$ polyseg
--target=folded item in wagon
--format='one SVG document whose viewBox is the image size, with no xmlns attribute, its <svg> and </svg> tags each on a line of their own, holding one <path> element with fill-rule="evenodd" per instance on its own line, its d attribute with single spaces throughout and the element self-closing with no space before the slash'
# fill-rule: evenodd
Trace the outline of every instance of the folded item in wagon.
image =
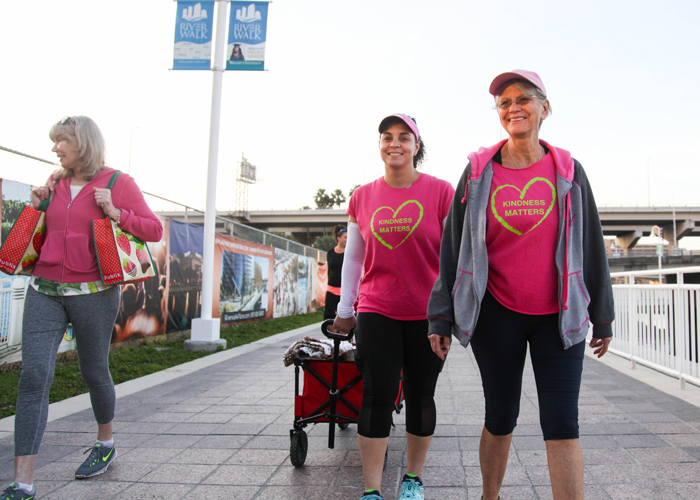
<svg viewBox="0 0 700 500">
<path fill-rule="evenodd" d="M 306 337 L 293 343 L 287 350 L 283 356 L 283 361 L 285 366 L 289 366 L 293 364 L 295 359 L 329 360 L 333 358 L 333 341 L 329 340 L 321 340 L 310 337 Z M 354 361 L 354 354 L 355 346 L 349 342 L 345 341 L 341 341 L 339 345 L 339 359 L 342 361 Z"/>
</svg>

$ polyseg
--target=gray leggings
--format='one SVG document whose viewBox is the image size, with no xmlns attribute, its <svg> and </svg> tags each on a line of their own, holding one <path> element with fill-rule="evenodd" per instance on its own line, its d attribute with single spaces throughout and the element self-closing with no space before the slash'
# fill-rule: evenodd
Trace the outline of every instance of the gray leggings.
<svg viewBox="0 0 700 500">
<path fill-rule="evenodd" d="M 15 429 L 15 456 L 36 455 L 47 424 L 50 387 L 54 377 L 56 354 L 69 322 L 73 324 L 73 334 L 76 340 L 78 357 L 81 374 L 89 389 L 94 415 L 99 425 L 113 421 L 116 400 L 114 386 L 109 370 L 108 359 L 112 331 L 120 303 L 120 291 L 117 286 L 101 292 L 85 295 L 57 297 L 45 295 L 37 292 L 30 286 L 27 291 L 23 320 L 22 352 L 23 362 L 16 408 Z"/>
</svg>

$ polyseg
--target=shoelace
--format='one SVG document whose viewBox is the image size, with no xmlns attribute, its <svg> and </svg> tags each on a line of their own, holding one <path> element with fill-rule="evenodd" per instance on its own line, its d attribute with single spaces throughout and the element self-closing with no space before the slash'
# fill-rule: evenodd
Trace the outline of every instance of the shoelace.
<svg viewBox="0 0 700 500">
<path fill-rule="evenodd" d="M 99 455 L 98 446 L 93 446 L 91 447 L 86 449 L 83 453 L 84 454 L 89 453 L 87 452 L 91 451 L 93 452 L 89 455 L 88 460 L 90 460 L 91 466 L 95 464 L 99 459 Z"/>
<path fill-rule="evenodd" d="M 405 498 L 418 498 L 417 492 L 418 494 L 420 491 L 419 487 L 419 483 L 415 481 L 404 481 L 402 484 L 402 493 Z"/>
</svg>

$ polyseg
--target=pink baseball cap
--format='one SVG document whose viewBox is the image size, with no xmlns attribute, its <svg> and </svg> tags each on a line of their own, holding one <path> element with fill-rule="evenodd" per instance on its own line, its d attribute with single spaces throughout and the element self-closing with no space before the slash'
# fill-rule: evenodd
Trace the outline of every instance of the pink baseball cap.
<svg viewBox="0 0 700 500">
<path fill-rule="evenodd" d="M 490 94 L 495 96 L 500 87 L 507 81 L 515 79 L 525 79 L 541 90 L 546 96 L 547 94 L 544 84 L 538 74 L 534 72 L 526 70 L 517 69 L 510 72 L 503 73 L 497 76 L 491 83 L 489 89 Z"/>
<path fill-rule="evenodd" d="M 418 128 L 416 123 L 409 116 L 399 113 L 395 113 L 397 114 L 390 115 L 384 118 L 380 123 L 379 128 L 379 132 L 382 133 L 382 129 L 384 129 L 387 121 L 393 118 L 398 118 L 406 124 L 411 130 L 414 134 L 417 141 L 419 140 L 420 136 Z"/>
</svg>

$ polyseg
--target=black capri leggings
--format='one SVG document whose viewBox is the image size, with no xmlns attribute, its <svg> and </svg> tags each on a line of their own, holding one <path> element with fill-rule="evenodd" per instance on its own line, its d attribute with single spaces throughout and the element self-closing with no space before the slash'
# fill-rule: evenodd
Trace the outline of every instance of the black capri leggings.
<svg viewBox="0 0 700 500">
<path fill-rule="evenodd" d="M 507 435 L 514 431 L 519 413 L 523 371 L 528 342 L 537 388 L 541 426 L 545 440 L 564 439 L 575 439 L 579 437 L 578 418 L 578 402 L 581 380 L 585 341 L 565 350 L 560 339 L 558 324 L 558 314 L 540 315 L 530 315 L 518 313 L 506 308 L 487 292 L 482 302 L 479 318 L 471 344 L 481 374 L 486 406 L 485 427 L 492 435 Z"/>
<path fill-rule="evenodd" d="M 421 437 L 431 436 L 434 432 L 436 421 L 436 409 L 434 399 L 435 386 L 444 362 L 432 351 L 427 335 L 428 329 L 428 320 L 408 321 L 398 320 L 374 313 L 359 313 L 355 335 L 357 346 L 355 361 L 363 376 L 363 395 L 358 426 L 358 435 L 370 438 L 385 438 L 390 436 L 393 406 L 398 394 L 401 371 L 403 368 L 403 387 L 406 405 L 406 432 Z"/>
</svg>

